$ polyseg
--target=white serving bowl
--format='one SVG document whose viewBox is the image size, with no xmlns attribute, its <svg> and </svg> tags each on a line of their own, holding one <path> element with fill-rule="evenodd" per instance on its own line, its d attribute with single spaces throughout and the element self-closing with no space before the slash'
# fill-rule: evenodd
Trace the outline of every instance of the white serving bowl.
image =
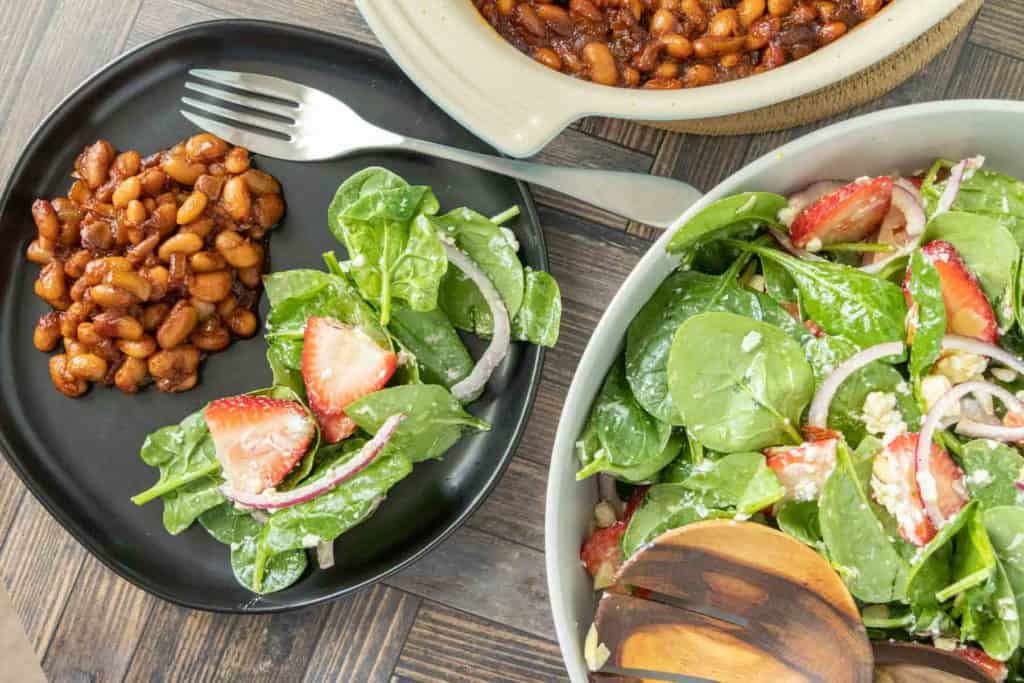
<svg viewBox="0 0 1024 683">
<path fill-rule="evenodd" d="M 355 0 L 365 19 L 385 48 L 417 86 L 460 123 L 500 151 L 516 157 L 531 156 L 575 120 L 590 115 L 646 120 L 686 120 L 733 114 L 772 105 L 818 90 L 863 70 L 903 48 L 951 13 L 964 0 L 896 0 L 879 14 L 834 43 L 784 67 L 737 81 L 687 90 L 655 91 L 600 86 L 552 71 L 522 53 L 502 39 L 480 15 L 471 0 Z"/>
<path fill-rule="evenodd" d="M 820 179 L 915 171 L 926 167 L 937 157 L 958 159 L 977 154 L 986 155 L 986 166 L 1024 178 L 1024 102 L 988 100 L 961 100 L 929 103 L 880 111 L 818 130 L 769 153 L 723 181 L 686 212 L 649 250 L 625 281 L 600 320 L 582 356 L 565 402 L 554 444 L 547 489 L 545 519 L 545 551 L 550 598 L 558 640 L 572 681 L 581 683 L 587 680 L 582 643 L 593 616 L 596 602 L 591 579 L 581 565 L 579 553 L 597 498 L 595 482 L 575 482 L 577 464 L 574 448 L 606 373 L 620 352 L 629 323 L 679 261 L 664 250 L 673 233 L 696 212 L 721 197 L 755 189 L 787 194 Z"/>
</svg>

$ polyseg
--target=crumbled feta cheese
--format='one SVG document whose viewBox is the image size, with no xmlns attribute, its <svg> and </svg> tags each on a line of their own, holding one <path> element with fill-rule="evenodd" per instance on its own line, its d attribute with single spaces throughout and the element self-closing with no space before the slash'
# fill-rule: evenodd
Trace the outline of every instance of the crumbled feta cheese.
<svg viewBox="0 0 1024 683">
<path fill-rule="evenodd" d="M 934 375 L 927 375 L 921 379 L 920 389 L 927 408 L 930 410 L 940 398 L 952 388 L 952 384 L 949 378 L 944 375 L 936 374 Z M 960 406 L 957 401 L 948 410 L 943 417 L 958 417 L 960 414 Z"/>
<path fill-rule="evenodd" d="M 821 250 L 824 245 L 819 238 L 812 238 L 806 245 L 806 250 L 813 253 Z"/>
<path fill-rule="evenodd" d="M 779 222 L 787 227 L 791 226 L 799 212 L 797 209 L 790 206 L 786 206 L 778 211 L 777 218 Z"/>
<path fill-rule="evenodd" d="M 954 384 L 959 384 L 977 378 L 985 372 L 989 361 L 983 356 L 963 351 L 953 351 L 943 355 L 935 365 L 934 372 L 946 376 Z"/>
<path fill-rule="evenodd" d="M 982 488 L 991 484 L 993 480 L 991 473 L 987 470 L 983 469 L 979 469 L 970 473 L 966 478 L 967 483 L 973 488 Z"/>
<path fill-rule="evenodd" d="M 761 342 L 762 336 L 759 332 L 751 331 L 741 340 L 741 348 L 743 352 L 748 353 L 757 348 Z"/>
<path fill-rule="evenodd" d="M 861 418 L 868 432 L 875 435 L 883 435 L 887 438 L 906 431 L 907 427 L 897 406 L 897 396 L 891 392 L 871 392 L 866 397 Z"/>
<path fill-rule="evenodd" d="M 952 651 L 958 647 L 959 643 L 956 639 L 945 637 L 935 637 L 933 640 L 934 647 L 941 650 Z"/>
<path fill-rule="evenodd" d="M 1016 379 L 1017 373 L 1012 369 L 1000 367 L 994 367 L 989 371 L 996 380 L 1007 383 L 1012 382 Z"/>
<path fill-rule="evenodd" d="M 602 500 L 595 506 L 594 515 L 596 525 L 600 528 L 605 528 L 609 527 L 617 521 L 616 513 L 612 505 L 608 501 Z"/>
<path fill-rule="evenodd" d="M 597 671 L 604 667 L 611 654 L 609 648 L 599 641 L 598 633 L 596 629 L 596 625 L 592 624 L 588 632 L 585 640 L 584 649 L 585 660 L 588 667 L 591 671 Z"/>
</svg>

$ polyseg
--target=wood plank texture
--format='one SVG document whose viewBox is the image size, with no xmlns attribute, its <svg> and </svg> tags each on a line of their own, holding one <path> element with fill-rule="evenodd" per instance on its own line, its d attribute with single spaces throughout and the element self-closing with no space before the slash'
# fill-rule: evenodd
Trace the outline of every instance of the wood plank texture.
<svg viewBox="0 0 1024 683">
<path fill-rule="evenodd" d="M 548 354 L 537 400 L 516 457 L 494 493 L 467 524 L 428 557 L 380 585 L 337 602 L 288 614 L 256 617 L 212 614 L 187 610 L 146 595 L 114 575 L 76 544 L 22 487 L 10 467 L 0 464 L 0 578 L 50 680 L 135 681 L 523 681 L 565 680 L 549 611 L 543 560 L 543 511 L 547 466 L 560 412 L 580 357 L 607 303 L 660 231 L 582 204 L 574 198 L 538 189 L 534 192 L 549 248 L 551 269 L 560 282 L 565 305 L 560 344 Z M 314 27 L 370 44 L 376 43 L 352 0 L 38 0 L 0 3 L 0 184 L 6 179 L 28 137 L 43 116 L 82 79 L 122 51 L 192 22 L 231 17 L 270 19 Z M 537 156 L 546 163 L 645 172 L 678 177 L 706 191 L 752 160 L 830 121 L 765 135 L 712 138 L 668 133 L 632 122 L 593 117 L 577 122 Z M 890 106 L 953 97 L 1024 97 L 1024 8 L 1019 0 L 989 0 L 973 25 L 929 66 L 888 95 L 831 121 Z"/>
</svg>

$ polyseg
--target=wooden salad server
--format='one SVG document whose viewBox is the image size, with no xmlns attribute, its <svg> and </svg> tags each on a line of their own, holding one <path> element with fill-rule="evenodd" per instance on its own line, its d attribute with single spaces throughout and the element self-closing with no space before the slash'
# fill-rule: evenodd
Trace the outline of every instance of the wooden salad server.
<svg viewBox="0 0 1024 683">
<path fill-rule="evenodd" d="M 592 664 L 601 664 L 592 680 L 608 683 L 615 681 L 668 681 L 672 682 L 733 681 L 860 683 L 878 680 L 935 683 L 991 680 L 972 665 L 939 650 L 918 646 L 908 658 L 898 647 L 883 650 L 886 671 L 876 671 L 873 650 L 854 600 L 831 565 L 811 548 L 784 533 L 760 524 L 730 520 L 709 520 L 666 532 L 625 562 L 615 583 L 634 587 L 633 594 L 606 592 L 599 602 L 594 627 L 588 637 L 587 652 Z M 942 653 L 934 658 L 922 657 L 921 650 Z"/>
</svg>

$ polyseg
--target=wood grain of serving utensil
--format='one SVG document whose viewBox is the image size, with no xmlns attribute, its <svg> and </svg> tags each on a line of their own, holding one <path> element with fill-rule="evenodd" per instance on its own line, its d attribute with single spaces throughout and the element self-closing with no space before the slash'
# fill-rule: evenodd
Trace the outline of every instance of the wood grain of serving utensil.
<svg viewBox="0 0 1024 683">
<path fill-rule="evenodd" d="M 707 681 L 825 681 L 832 683 L 892 682 L 951 683 L 958 681 L 992 681 L 980 669 L 952 654 L 922 645 L 880 643 L 873 649 L 853 598 L 831 565 L 810 547 L 781 532 L 761 524 L 731 520 L 709 520 L 666 532 L 625 562 L 615 584 L 634 587 L 632 594 L 608 592 L 600 599 L 595 619 L 596 639 L 609 655 L 592 677 L 596 681 L 671 681 L 677 683 Z"/>
</svg>

